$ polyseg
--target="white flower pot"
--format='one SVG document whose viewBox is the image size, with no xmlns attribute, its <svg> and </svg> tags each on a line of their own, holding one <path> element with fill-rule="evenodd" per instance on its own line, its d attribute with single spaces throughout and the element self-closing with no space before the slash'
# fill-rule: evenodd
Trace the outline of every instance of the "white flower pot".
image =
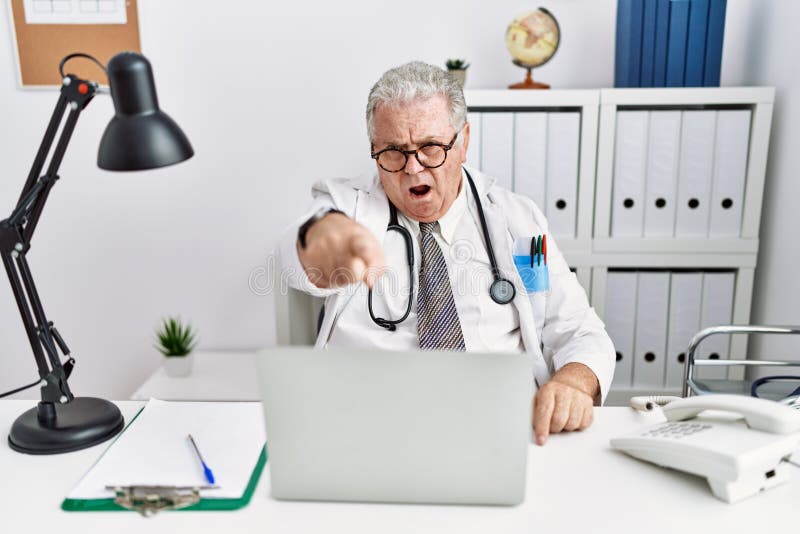
<svg viewBox="0 0 800 534">
<path fill-rule="evenodd" d="M 191 354 L 184 356 L 179 356 L 165 357 L 164 368 L 167 375 L 171 377 L 184 377 L 190 375 L 193 361 L 193 354 Z"/>
</svg>

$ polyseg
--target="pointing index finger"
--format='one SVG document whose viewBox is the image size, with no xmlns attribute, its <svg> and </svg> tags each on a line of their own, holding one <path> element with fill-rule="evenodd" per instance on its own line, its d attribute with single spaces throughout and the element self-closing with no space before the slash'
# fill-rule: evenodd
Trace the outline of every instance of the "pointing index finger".
<svg viewBox="0 0 800 534">
<path fill-rule="evenodd" d="M 533 424 L 536 435 L 536 441 L 538 445 L 544 445 L 549 434 L 550 424 L 554 408 L 554 399 L 552 393 L 548 392 L 544 392 L 540 391 L 535 398 L 534 407 L 534 417 Z"/>
</svg>

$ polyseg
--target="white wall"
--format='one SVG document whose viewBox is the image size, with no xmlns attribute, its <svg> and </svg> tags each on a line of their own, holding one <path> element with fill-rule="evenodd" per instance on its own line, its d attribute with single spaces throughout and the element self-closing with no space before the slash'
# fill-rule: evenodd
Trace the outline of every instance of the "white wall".
<svg viewBox="0 0 800 534">
<path fill-rule="evenodd" d="M 797 274 L 800 263 L 800 250 L 797 232 L 799 219 L 797 201 L 800 196 L 800 128 L 800 75 L 797 68 L 797 22 L 800 18 L 800 3 L 794 0 L 746 1 L 739 0 L 735 19 L 731 20 L 731 29 L 741 36 L 737 44 L 740 59 L 736 68 L 740 73 L 741 83 L 751 85 L 772 85 L 776 87 L 776 94 L 761 227 L 761 243 L 754 290 L 752 324 L 800 325 L 800 281 Z M 764 358 L 789 358 L 800 359 L 800 339 L 796 336 L 764 336 L 752 339 L 751 348 L 754 356 Z"/>
<path fill-rule="evenodd" d="M 281 229 L 306 207 L 311 183 L 321 177 L 355 174 L 370 167 L 363 115 L 367 91 L 383 70 L 414 58 L 440 64 L 449 56 L 471 60 L 467 88 L 500 88 L 522 79 L 523 71 L 511 64 L 502 39 L 509 18 L 533 5 L 528 2 L 431 1 L 409 0 L 403 3 L 321 2 L 272 3 L 237 0 L 222 3 L 191 0 L 139 0 L 143 51 L 153 63 L 161 105 L 187 132 L 196 150 L 196 158 L 176 167 L 133 175 L 111 175 L 95 168 L 96 146 L 113 107 L 107 97 L 98 97 L 83 115 L 36 235 L 29 257 L 47 310 L 79 359 L 71 384 L 76 394 L 126 398 L 161 361 L 152 347 L 152 332 L 161 316 L 176 313 L 192 321 L 201 333 L 201 348 L 254 348 L 274 343 L 272 298 L 252 292 L 248 283 L 252 271 L 264 265 Z M 612 86 L 615 0 L 552 0 L 541 3 L 558 16 L 564 36 L 561 49 L 534 77 L 559 88 Z M 0 215 L 6 217 L 16 199 L 57 96 L 52 92 L 20 91 L 17 86 L 7 3 L 3 1 L 0 44 Z M 35 368 L 8 285 L 0 279 L 0 392 L 36 378 Z M 752 27 L 731 24 L 726 40 L 723 84 L 734 85 L 753 81 L 741 71 L 742 56 L 728 53 L 729 47 L 754 39 Z M 773 247 L 761 257 L 766 265 L 779 265 L 791 250 Z M 767 199 L 774 211 L 785 197 L 773 194 L 772 182 L 790 179 L 788 174 L 769 177 Z M 756 2 L 732 0 L 728 15 L 732 21 Z M 778 17 L 789 2 L 770 4 Z M 765 74 L 757 83 L 770 84 L 770 75 Z M 24 397 L 36 398 L 38 390 L 30 390 Z M 779 231 L 768 223 L 764 231 Z"/>
</svg>

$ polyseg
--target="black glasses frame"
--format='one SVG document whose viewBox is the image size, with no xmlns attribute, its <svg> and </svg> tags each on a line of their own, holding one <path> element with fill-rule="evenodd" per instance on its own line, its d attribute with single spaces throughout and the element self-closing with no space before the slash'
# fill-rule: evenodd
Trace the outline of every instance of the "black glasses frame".
<svg viewBox="0 0 800 534">
<path fill-rule="evenodd" d="M 394 173 L 402 171 L 408 165 L 408 157 L 413 154 L 419 163 L 426 168 L 436 168 L 440 167 L 445 163 L 449 150 L 452 149 L 458 136 L 459 132 L 456 132 L 450 143 L 446 144 L 436 143 L 428 143 L 413 150 L 404 150 L 394 147 L 388 147 L 377 152 L 371 152 L 371 158 L 376 160 L 380 167 L 387 172 Z M 419 151 L 432 146 L 444 148 L 444 157 L 441 163 L 433 166 L 423 163 L 419 157 Z M 405 160 L 402 166 L 395 170 L 390 170 L 381 165 L 379 159 L 380 155 L 389 151 L 395 151 L 404 155 Z"/>
</svg>

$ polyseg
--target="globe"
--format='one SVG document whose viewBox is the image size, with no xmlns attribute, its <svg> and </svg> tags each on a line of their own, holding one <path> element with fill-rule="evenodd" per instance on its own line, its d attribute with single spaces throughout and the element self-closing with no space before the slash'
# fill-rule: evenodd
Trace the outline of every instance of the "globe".
<svg viewBox="0 0 800 534">
<path fill-rule="evenodd" d="M 512 84 L 509 88 L 549 88 L 549 85 L 532 81 L 531 70 L 548 62 L 553 56 L 558 48 L 560 40 L 560 29 L 557 21 L 553 15 L 545 8 L 538 9 L 520 14 L 511 21 L 506 32 L 505 39 L 506 46 L 511 55 L 514 64 L 528 70 L 524 83 Z"/>
</svg>

